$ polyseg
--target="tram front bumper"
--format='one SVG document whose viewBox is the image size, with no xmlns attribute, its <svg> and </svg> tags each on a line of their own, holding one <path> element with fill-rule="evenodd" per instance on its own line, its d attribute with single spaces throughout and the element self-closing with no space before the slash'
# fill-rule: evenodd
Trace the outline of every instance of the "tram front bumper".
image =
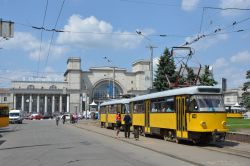
<svg viewBox="0 0 250 166">
<path fill-rule="evenodd" d="M 221 132 L 215 131 L 213 132 L 212 133 L 212 138 L 213 142 L 220 142 L 225 140 L 226 134 L 225 132 Z"/>
</svg>

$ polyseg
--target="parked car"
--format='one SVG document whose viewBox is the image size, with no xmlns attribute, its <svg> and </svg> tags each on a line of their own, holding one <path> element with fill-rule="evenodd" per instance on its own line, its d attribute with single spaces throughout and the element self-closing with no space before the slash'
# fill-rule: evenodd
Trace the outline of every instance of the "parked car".
<svg viewBox="0 0 250 166">
<path fill-rule="evenodd" d="M 11 110 L 9 113 L 9 122 L 12 123 L 17 123 L 21 124 L 24 118 L 24 116 L 23 111 L 19 110 Z"/>
<path fill-rule="evenodd" d="M 47 113 L 45 113 L 43 117 L 43 119 L 53 119 L 53 116 Z"/>
<path fill-rule="evenodd" d="M 41 120 L 42 119 L 42 115 L 37 113 L 33 113 L 32 115 L 31 113 L 30 120 Z"/>
</svg>

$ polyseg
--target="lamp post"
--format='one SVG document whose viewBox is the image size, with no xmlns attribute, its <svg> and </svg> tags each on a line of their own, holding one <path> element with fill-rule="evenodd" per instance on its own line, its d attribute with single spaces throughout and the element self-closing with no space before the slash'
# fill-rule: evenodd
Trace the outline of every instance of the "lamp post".
<svg viewBox="0 0 250 166">
<path fill-rule="evenodd" d="M 150 45 L 145 48 L 149 48 L 150 50 L 150 89 L 153 89 L 153 49 L 158 47 L 152 46 L 152 44 L 150 44 Z M 136 33 L 140 36 L 141 36 L 146 39 L 151 43 L 152 43 L 151 39 L 146 36 L 145 34 L 138 30 L 136 30 Z M 153 35 L 155 36 L 164 37 L 168 36 L 165 34 L 162 34 L 158 35 Z"/>
<path fill-rule="evenodd" d="M 109 67 L 113 69 L 113 83 L 112 90 L 113 100 L 115 97 L 115 68 L 117 67 L 112 66 L 112 64 L 111 60 L 110 60 L 106 57 L 102 57 L 107 60 L 107 62 L 111 65 Z"/>
<path fill-rule="evenodd" d="M 145 48 L 148 48 L 150 49 L 150 54 L 151 52 L 150 57 L 150 78 L 151 80 L 150 85 L 150 89 L 153 89 L 153 49 L 156 48 L 157 48 L 157 47 L 150 45 Z"/>
<path fill-rule="evenodd" d="M 85 119 L 87 119 L 87 112 L 88 108 L 87 104 L 88 98 L 88 93 L 85 93 Z"/>
<path fill-rule="evenodd" d="M 111 67 L 113 68 L 113 100 L 115 97 L 115 67 Z"/>
</svg>

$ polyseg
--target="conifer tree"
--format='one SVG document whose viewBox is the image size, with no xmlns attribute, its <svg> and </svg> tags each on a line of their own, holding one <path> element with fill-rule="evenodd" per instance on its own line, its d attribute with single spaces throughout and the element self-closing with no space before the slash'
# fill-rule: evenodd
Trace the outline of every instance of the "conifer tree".
<svg viewBox="0 0 250 166">
<path fill-rule="evenodd" d="M 205 70 L 203 74 L 201 75 L 200 80 L 200 85 L 213 86 L 217 84 L 217 82 L 213 79 L 212 75 L 209 71 L 209 66 L 207 65 L 205 65 Z"/>
<path fill-rule="evenodd" d="M 187 67 L 186 65 L 187 75 L 186 81 L 190 86 L 195 84 L 195 82 L 197 75 L 194 74 L 194 70 L 190 67 Z"/>
<path fill-rule="evenodd" d="M 166 48 L 162 56 L 160 56 L 159 62 L 157 66 L 157 69 L 155 74 L 155 78 L 153 84 L 155 88 L 159 91 L 170 89 L 170 86 L 167 80 L 167 76 L 170 82 L 170 83 L 174 83 L 176 80 L 176 72 L 175 70 L 176 68 L 173 57 L 170 56 L 170 52 L 169 52 L 168 48 Z"/>
<path fill-rule="evenodd" d="M 246 74 L 246 78 L 248 81 L 243 84 L 243 88 L 241 89 L 245 92 L 242 94 L 242 100 L 244 107 L 248 109 L 249 111 L 250 109 L 250 70 L 248 70 Z"/>
</svg>

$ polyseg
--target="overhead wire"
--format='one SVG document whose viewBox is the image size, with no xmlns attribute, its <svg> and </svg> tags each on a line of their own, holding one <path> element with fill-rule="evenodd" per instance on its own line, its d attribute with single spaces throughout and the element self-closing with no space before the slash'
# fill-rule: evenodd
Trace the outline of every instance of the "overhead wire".
<svg viewBox="0 0 250 166">
<path fill-rule="evenodd" d="M 48 52 L 45 63 L 45 69 L 47 67 L 48 59 L 50 55 L 51 46 L 52 46 L 54 34 L 55 31 L 54 30 L 55 30 L 57 25 L 62 12 L 63 7 L 65 2 L 65 0 L 63 0 L 59 13 L 55 24 L 52 33 L 50 42 Z"/>
<path fill-rule="evenodd" d="M 43 33 L 44 29 L 41 29 L 40 40 L 40 44 L 39 51 L 38 60 L 37 75 L 38 76 L 40 65 L 41 52 L 42 48 L 43 37 Z M 46 15 L 47 13 L 48 4 L 48 0 L 46 0 L 45 10 L 44 13 L 42 27 L 44 27 Z"/>
<path fill-rule="evenodd" d="M 237 32 L 236 33 L 245 31 L 247 31 L 243 29 L 239 29 L 239 30 L 221 33 L 221 31 L 223 31 L 229 28 L 237 25 L 246 21 L 250 20 L 250 17 L 246 18 L 237 22 L 238 21 L 235 21 L 231 24 L 227 26 L 226 26 L 223 28 L 218 28 L 211 32 L 206 34 L 198 34 L 198 36 L 192 40 L 188 42 L 186 42 L 182 45 L 180 46 L 185 46 L 190 45 L 198 41 L 203 38 L 208 37 L 206 36 L 211 36 L 223 34 L 229 33 L 233 33 Z"/>
</svg>

